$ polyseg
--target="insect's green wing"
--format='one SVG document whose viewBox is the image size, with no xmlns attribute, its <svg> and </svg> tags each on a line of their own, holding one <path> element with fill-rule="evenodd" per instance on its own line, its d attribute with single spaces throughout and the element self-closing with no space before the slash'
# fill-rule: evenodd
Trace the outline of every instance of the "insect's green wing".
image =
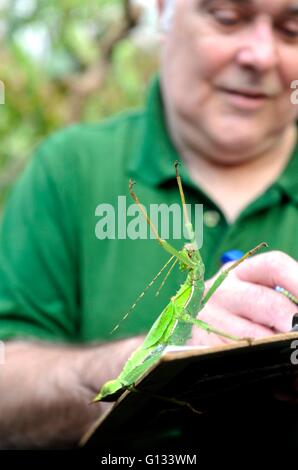
<svg viewBox="0 0 298 470">
<path fill-rule="evenodd" d="M 173 329 L 175 325 L 175 310 L 174 312 L 175 305 L 172 300 L 165 308 L 156 320 L 149 331 L 141 347 L 143 349 L 147 350 L 155 347 L 161 344 L 167 344 L 167 340 Z"/>
<path fill-rule="evenodd" d="M 127 361 L 123 369 L 117 378 L 104 384 L 100 392 L 97 396 L 94 401 L 99 401 L 122 390 L 135 383 L 160 357 L 165 348 L 169 344 L 185 344 L 190 335 L 192 325 L 186 324 L 185 322 L 179 321 L 179 317 L 184 311 L 185 306 L 190 302 L 193 294 L 193 283 L 188 281 L 182 284 L 178 291 L 153 324 L 141 346 L 134 351 Z"/>
<path fill-rule="evenodd" d="M 176 298 L 176 310 L 179 321 L 168 343 L 172 345 L 185 345 L 188 340 L 191 336 L 193 325 L 184 321 L 179 317 L 186 313 L 195 319 L 202 307 L 202 300 L 204 292 L 204 265 L 199 250 L 196 250 L 192 252 L 192 262 L 194 263 L 194 267 L 190 271 L 185 282 L 175 296 Z M 193 245 L 196 247 L 195 242 Z"/>
<path fill-rule="evenodd" d="M 171 335 L 168 340 L 168 345 L 174 345 L 176 346 L 185 345 L 188 339 L 191 337 L 192 325 L 186 323 L 180 319 L 180 315 L 184 312 L 186 307 L 191 301 L 193 295 L 194 295 L 192 286 L 185 282 L 181 287 L 177 294 L 177 298 L 175 302 L 176 320 L 176 324 L 173 330 Z"/>
<path fill-rule="evenodd" d="M 172 297 L 170 302 L 156 321 L 146 337 L 142 347 L 148 348 L 162 344 L 168 345 L 169 344 L 174 345 L 185 344 L 190 335 L 191 327 L 184 322 L 180 322 L 180 315 L 184 310 L 185 306 L 191 301 L 193 288 L 187 281 L 181 285 L 175 296 Z"/>
<path fill-rule="evenodd" d="M 167 344 L 166 339 L 167 339 L 175 324 L 175 320 L 173 303 L 170 302 L 157 319 L 152 326 L 141 346 L 134 351 L 125 364 L 123 369 L 117 378 L 104 384 L 99 394 L 95 397 L 94 401 L 99 401 L 110 395 L 122 390 L 135 383 L 144 373 L 148 369 L 158 360 Z"/>
</svg>

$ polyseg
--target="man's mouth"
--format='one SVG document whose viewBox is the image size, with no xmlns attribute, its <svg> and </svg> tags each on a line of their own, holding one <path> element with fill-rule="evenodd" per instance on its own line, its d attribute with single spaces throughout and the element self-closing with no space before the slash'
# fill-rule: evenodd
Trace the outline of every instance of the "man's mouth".
<svg viewBox="0 0 298 470">
<path fill-rule="evenodd" d="M 268 95 L 262 92 L 257 91 L 245 90 L 239 90 L 227 89 L 223 89 L 223 91 L 224 91 L 231 94 L 238 95 L 253 99 L 264 99 L 268 98 Z"/>
<path fill-rule="evenodd" d="M 219 91 L 223 93 L 230 103 L 235 107 L 249 110 L 253 110 L 257 109 L 261 107 L 270 99 L 270 95 L 260 90 L 238 89 L 223 88 L 219 88 Z"/>
</svg>

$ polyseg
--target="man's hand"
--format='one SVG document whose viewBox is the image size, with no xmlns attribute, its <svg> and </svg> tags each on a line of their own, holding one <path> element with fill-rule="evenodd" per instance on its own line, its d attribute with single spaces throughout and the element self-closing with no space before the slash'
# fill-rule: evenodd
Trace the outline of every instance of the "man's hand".
<svg viewBox="0 0 298 470">
<path fill-rule="evenodd" d="M 230 272 L 227 278 L 212 297 L 200 313 L 199 318 L 207 322 L 214 327 L 236 336 L 258 338 L 290 331 L 293 316 L 298 310 L 298 306 L 283 295 L 274 290 L 275 286 L 281 286 L 298 297 L 298 263 L 288 255 L 277 251 L 273 251 L 251 257 L 234 270 Z M 227 343 L 227 339 L 206 332 L 194 326 L 191 344 L 202 344 L 213 345 Z M 206 283 L 206 291 L 210 288 L 216 276 Z"/>
<path fill-rule="evenodd" d="M 96 419 L 112 405 L 105 403 L 91 404 L 92 400 L 104 382 L 118 375 L 123 365 L 132 351 L 136 349 L 144 339 L 139 337 L 98 346 L 82 347 L 67 346 L 40 342 L 11 341 L 5 344 L 5 361 L 0 370 L 0 449 L 18 448 L 26 449 L 76 446 L 82 436 Z"/>
</svg>

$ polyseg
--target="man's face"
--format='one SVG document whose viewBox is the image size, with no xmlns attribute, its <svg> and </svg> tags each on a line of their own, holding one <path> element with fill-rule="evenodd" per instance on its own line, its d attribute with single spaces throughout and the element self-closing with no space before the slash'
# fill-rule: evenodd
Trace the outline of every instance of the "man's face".
<svg viewBox="0 0 298 470">
<path fill-rule="evenodd" d="M 165 36 L 161 62 L 163 90 L 169 115 L 176 118 L 176 125 L 181 126 L 190 142 L 199 139 L 206 148 L 213 149 L 215 155 L 224 150 L 231 152 L 230 162 L 235 161 L 236 156 L 243 158 L 255 149 L 265 148 L 267 143 L 287 128 L 292 127 L 298 115 L 298 105 L 291 102 L 291 97 L 294 91 L 290 84 L 298 78 L 298 0 L 176 0 L 176 7 L 172 25 L 169 32 Z"/>
</svg>

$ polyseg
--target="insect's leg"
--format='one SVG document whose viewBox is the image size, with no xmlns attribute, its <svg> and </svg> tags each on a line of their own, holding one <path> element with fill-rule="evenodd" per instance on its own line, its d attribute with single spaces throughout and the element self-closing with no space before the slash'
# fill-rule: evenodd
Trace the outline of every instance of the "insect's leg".
<svg viewBox="0 0 298 470">
<path fill-rule="evenodd" d="M 244 254 L 241 258 L 225 269 L 223 269 L 215 280 L 205 296 L 202 300 L 201 304 L 201 308 L 205 307 L 204 306 L 215 292 L 225 279 L 228 275 L 230 271 L 231 271 L 249 257 L 253 255 L 260 249 L 263 247 L 267 247 L 268 245 L 264 242 L 263 242 L 251 250 Z"/>
<path fill-rule="evenodd" d="M 176 178 L 179 190 L 182 206 L 183 209 L 184 219 L 185 226 L 187 231 L 189 240 L 195 245 L 196 245 L 195 235 L 192 224 L 190 220 L 189 215 L 187 209 L 184 192 L 180 175 L 178 170 L 179 166 L 180 165 L 178 161 L 175 162 Z"/>
<path fill-rule="evenodd" d="M 178 261 L 178 258 L 176 258 L 172 265 L 169 269 L 161 284 L 156 293 L 156 297 L 158 296 L 165 283 Z M 171 260 L 174 258 L 172 257 L 169 259 Z"/>
<path fill-rule="evenodd" d="M 177 257 L 182 263 L 191 268 L 195 267 L 194 263 L 183 253 L 182 253 L 177 250 L 165 240 L 161 238 L 159 234 L 157 229 L 149 217 L 144 207 L 140 202 L 133 189 L 134 183 L 131 179 L 129 185 L 129 190 L 132 197 L 135 202 L 141 211 L 145 219 L 152 230 L 157 240 L 164 250 L 173 256 Z"/>
<path fill-rule="evenodd" d="M 182 400 L 177 399 L 173 397 L 167 397 L 144 390 L 138 390 L 135 386 L 134 384 L 127 386 L 127 390 L 132 391 L 130 392 L 141 394 L 145 394 L 153 398 L 174 404 L 180 406 L 186 407 L 190 409 L 193 413 L 200 414 L 204 413 L 194 408 L 189 402 Z"/>
<path fill-rule="evenodd" d="M 140 301 L 147 291 L 153 284 L 160 275 L 166 268 L 171 262 L 173 260 L 174 256 L 172 256 L 164 265 L 160 270 L 154 277 L 141 293 L 134 302 L 126 313 L 122 318 L 118 324 L 117 323 L 111 332 L 112 335 L 116 330 L 117 330 L 122 322 L 127 319 L 127 318 L 134 309 L 138 303 Z"/>
<path fill-rule="evenodd" d="M 179 319 L 187 323 L 190 323 L 208 332 L 209 333 L 213 333 L 220 336 L 224 337 L 228 339 L 236 341 L 242 340 L 245 338 L 242 338 L 235 336 L 213 327 L 209 324 L 199 319 L 194 318 L 189 314 L 185 311 L 179 315 Z"/>
</svg>

